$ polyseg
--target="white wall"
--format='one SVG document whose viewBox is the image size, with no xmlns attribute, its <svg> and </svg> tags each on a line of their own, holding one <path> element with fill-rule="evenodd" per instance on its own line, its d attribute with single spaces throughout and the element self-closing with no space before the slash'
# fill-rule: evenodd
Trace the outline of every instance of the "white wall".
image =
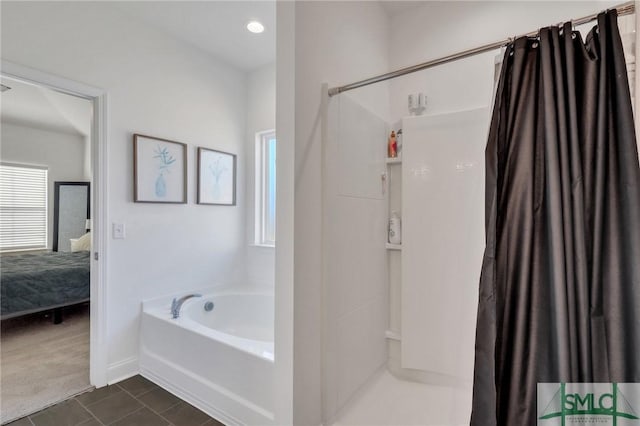
<svg viewBox="0 0 640 426">
<path fill-rule="evenodd" d="M 321 151 L 323 116 L 321 83 L 335 85 L 386 71 L 388 67 L 387 48 L 389 27 L 387 17 L 378 4 L 367 2 L 297 2 L 295 12 L 295 166 L 294 279 L 295 283 L 294 301 L 294 372 L 293 395 L 294 425 L 316 425 L 332 416 L 331 412 L 322 412 L 322 388 L 323 340 L 323 318 L 329 311 L 323 312 L 323 300 L 326 296 L 322 286 L 323 267 L 322 260 L 322 186 Z M 354 93 L 352 98 L 366 105 L 380 117 L 388 117 L 388 100 L 386 87 L 380 85 Z M 324 308 L 334 306 L 341 294 L 324 301 Z M 357 333 L 363 331 L 355 328 L 350 332 Z M 352 363 L 358 363 L 359 359 L 352 359 Z M 353 336 L 345 335 L 346 340 Z"/>
<path fill-rule="evenodd" d="M 295 195 L 295 110 L 296 106 L 295 93 L 295 2 L 276 2 L 277 19 L 276 50 L 276 94 L 277 162 L 276 234 L 275 283 L 274 295 L 275 303 L 275 368 L 276 378 L 275 401 L 275 423 L 282 425 L 293 425 L 294 359 L 294 230 L 295 211 L 294 207 Z"/>
<path fill-rule="evenodd" d="M 90 181 L 90 175 L 85 174 L 85 155 L 86 145 L 84 136 L 77 134 L 65 133 L 44 129 L 13 124 L 8 122 L 2 122 L 0 139 L 2 143 L 0 157 L 3 162 L 22 164 L 48 166 L 48 192 L 47 247 L 51 250 L 53 239 L 54 185 L 55 181 Z"/>
<path fill-rule="evenodd" d="M 276 103 L 276 71 L 274 63 L 250 72 L 247 79 L 247 117 L 245 141 L 246 163 L 246 213 L 247 277 L 248 283 L 254 285 L 266 285 L 272 287 L 274 283 L 274 276 L 275 248 L 255 245 L 255 188 L 256 133 L 275 129 Z"/>
<path fill-rule="evenodd" d="M 107 314 L 108 380 L 112 381 L 137 371 L 138 338 L 140 301 L 147 298 L 217 284 L 243 280 L 244 230 L 244 146 L 246 97 L 245 74 L 222 63 L 194 48 L 129 18 L 103 2 L 2 2 L 2 59 L 105 89 L 109 96 L 108 185 L 109 221 L 126 224 L 126 240 L 109 240 L 107 280 Z M 168 205 L 133 203 L 132 170 L 132 136 L 136 132 L 188 143 L 188 205 Z M 195 146 L 218 149 L 238 154 L 238 206 L 228 207 L 195 205 Z"/>
<path fill-rule="evenodd" d="M 389 49 L 390 61 L 394 69 L 408 66 L 532 31 L 540 27 L 547 26 L 600 11 L 620 2 L 614 0 L 602 1 L 563 1 L 553 3 L 533 1 L 515 2 L 493 1 L 429 2 L 392 17 Z M 464 110 L 485 105 L 491 102 L 493 83 L 494 59 L 501 51 L 495 51 L 464 59 L 392 80 L 391 85 L 391 108 L 394 121 L 407 115 L 407 97 L 409 93 L 421 91 L 427 95 L 427 114 Z"/>
</svg>

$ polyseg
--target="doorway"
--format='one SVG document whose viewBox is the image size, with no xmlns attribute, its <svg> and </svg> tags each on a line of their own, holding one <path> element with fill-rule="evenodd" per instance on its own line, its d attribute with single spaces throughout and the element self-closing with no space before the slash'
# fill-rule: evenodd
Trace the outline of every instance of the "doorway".
<svg viewBox="0 0 640 426">
<path fill-rule="evenodd" d="M 19 237 L 33 234 L 33 228 L 24 228 L 11 240 L 3 241 L 3 258 L 29 258 L 27 262 L 36 265 L 32 257 L 42 257 L 45 265 L 54 258 L 66 265 L 72 265 L 71 269 L 44 274 L 44 280 L 13 281 L 24 287 L 13 300 L 5 294 L 11 284 L 10 275 L 3 275 L 2 332 L 2 424 L 41 409 L 89 388 L 106 386 L 105 310 L 104 284 L 106 243 L 102 226 L 106 221 L 106 93 L 101 90 L 11 63 L 2 60 L 3 141 L 2 162 L 28 173 L 38 169 L 46 180 L 44 212 L 39 211 L 39 224 L 45 216 L 43 245 L 41 226 L 35 240 Z M 43 101 L 39 106 L 20 101 L 12 108 L 7 107 L 16 100 L 7 99 L 11 93 L 17 98 L 28 92 Z M 39 138 L 58 143 L 59 150 L 50 145 L 39 152 L 36 143 Z M 3 225 L 3 234 L 10 234 L 7 229 L 26 225 L 18 222 L 9 227 Z M 29 362 L 39 363 L 39 368 L 30 368 Z M 20 271 L 20 262 L 15 262 L 15 271 Z M 33 122 L 37 117 L 42 121 L 39 126 Z M 26 115 L 33 121 L 19 120 Z"/>
</svg>

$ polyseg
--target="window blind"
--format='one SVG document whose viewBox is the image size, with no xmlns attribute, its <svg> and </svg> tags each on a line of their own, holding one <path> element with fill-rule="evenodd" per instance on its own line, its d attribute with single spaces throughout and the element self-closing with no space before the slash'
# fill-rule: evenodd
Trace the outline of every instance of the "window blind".
<svg viewBox="0 0 640 426">
<path fill-rule="evenodd" d="M 46 168 L 18 165 L 0 164 L 0 251 L 31 249 L 47 248 L 47 176 L 48 172 Z"/>
</svg>

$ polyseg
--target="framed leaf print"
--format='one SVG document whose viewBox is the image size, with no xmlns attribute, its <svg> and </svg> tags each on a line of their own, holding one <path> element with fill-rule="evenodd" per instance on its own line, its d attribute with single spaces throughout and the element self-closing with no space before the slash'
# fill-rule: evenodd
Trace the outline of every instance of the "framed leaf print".
<svg viewBox="0 0 640 426">
<path fill-rule="evenodd" d="M 139 134 L 134 134 L 134 202 L 159 203 L 187 203 L 187 144 Z"/>
<path fill-rule="evenodd" d="M 236 204 L 236 155 L 220 151 L 199 147 L 197 154 L 198 175 L 197 180 L 198 185 L 197 192 L 197 204 L 222 205 L 232 206 Z"/>
</svg>

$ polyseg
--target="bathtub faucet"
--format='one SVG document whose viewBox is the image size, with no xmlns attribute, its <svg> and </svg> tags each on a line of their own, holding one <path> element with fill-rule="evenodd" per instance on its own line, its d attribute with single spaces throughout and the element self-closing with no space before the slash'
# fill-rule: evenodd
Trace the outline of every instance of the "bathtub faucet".
<svg viewBox="0 0 640 426">
<path fill-rule="evenodd" d="M 177 319 L 180 315 L 180 311 L 183 303 L 187 300 L 191 298 L 197 297 L 201 297 L 203 295 L 195 293 L 193 294 L 189 294 L 182 297 L 178 299 L 174 298 L 171 305 L 171 311 L 172 317 L 173 319 Z"/>
</svg>

